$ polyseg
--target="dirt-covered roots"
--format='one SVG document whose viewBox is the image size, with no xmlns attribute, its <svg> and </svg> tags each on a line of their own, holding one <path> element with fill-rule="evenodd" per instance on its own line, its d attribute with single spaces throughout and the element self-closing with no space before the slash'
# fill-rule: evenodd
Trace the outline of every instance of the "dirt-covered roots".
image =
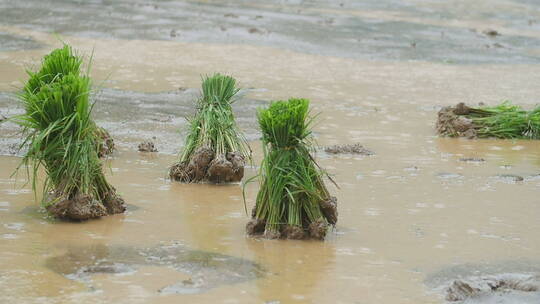
<svg viewBox="0 0 540 304">
<path fill-rule="evenodd" d="M 262 237 L 268 239 L 285 239 L 300 240 L 307 239 L 324 240 L 330 224 L 322 218 L 310 223 L 305 217 L 302 226 L 288 225 L 281 225 L 278 230 L 266 228 L 266 221 L 256 218 L 252 218 L 246 225 L 246 234 L 253 237 Z"/>
<path fill-rule="evenodd" d="M 122 213 L 126 210 L 125 201 L 115 193 L 107 193 L 102 201 L 100 201 L 87 194 L 78 194 L 70 198 L 54 196 L 54 194 L 50 196 L 52 199 L 51 203 L 46 207 L 47 211 L 52 215 L 58 218 L 68 220 L 87 220 L 113 214 Z"/>
<path fill-rule="evenodd" d="M 322 212 L 329 224 L 334 225 L 337 223 L 338 216 L 337 205 L 337 198 L 332 196 L 326 200 L 322 201 L 320 205 L 321 207 Z"/>
<path fill-rule="evenodd" d="M 101 158 L 105 157 L 112 154 L 114 152 L 115 148 L 114 140 L 108 132 L 108 131 L 103 128 L 98 127 L 95 131 L 98 149 L 98 156 Z"/>
<path fill-rule="evenodd" d="M 172 166 L 169 172 L 170 178 L 177 181 L 189 183 L 194 182 L 202 182 L 207 181 L 215 183 L 240 182 L 244 174 L 245 159 L 240 153 L 230 152 L 225 155 L 215 155 L 211 149 L 205 148 L 200 148 L 196 150 L 188 163 L 178 163 Z"/>
<path fill-rule="evenodd" d="M 470 108 L 463 103 L 460 103 L 453 107 L 445 107 L 441 109 L 438 113 L 438 118 L 436 124 L 436 130 L 439 135 L 454 137 L 458 137 L 477 138 L 477 126 L 473 122 L 473 120 L 464 116 L 470 113 Z"/>
</svg>

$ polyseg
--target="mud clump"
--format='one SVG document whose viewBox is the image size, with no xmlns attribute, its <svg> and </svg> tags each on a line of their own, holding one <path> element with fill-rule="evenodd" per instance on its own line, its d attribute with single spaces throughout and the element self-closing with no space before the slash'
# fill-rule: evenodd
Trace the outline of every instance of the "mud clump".
<svg viewBox="0 0 540 304">
<path fill-rule="evenodd" d="M 326 200 L 321 202 L 321 209 L 324 216 L 327 220 L 329 224 L 334 225 L 337 223 L 338 216 L 337 205 L 337 198 L 332 196 Z"/>
<path fill-rule="evenodd" d="M 493 29 L 486 29 L 482 31 L 483 34 L 490 37 L 495 37 L 501 35 L 499 32 Z"/>
<path fill-rule="evenodd" d="M 247 223 L 246 228 L 246 233 L 249 235 L 259 235 L 263 234 L 265 230 L 266 222 L 262 220 L 254 218 Z"/>
<path fill-rule="evenodd" d="M 445 299 L 451 302 L 464 301 L 468 299 L 475 298 L 484 297 L 497 294 L 497 295 L 504 296 L 514 292 L 538 292 L 540 289 L 539 277 L 530 275 L 520 275 L 506 274 L 508 275 L 469 278 L 468 280 L 454 280 L 449 287 L 445 290 L 446 294 Z"/>
<path fill-rule="evenodd" d="M 323 220 L 317 220 L 309 224 L 309 232 L 310 236 L 314 239 L 320 240 L 324 240 L 325 237 L 327 232 L 328 226 Z"/>
<path fill-rule="evenodd" d="M 464 162 L 478 163 L 485 162 L 485 159 L 481 158 L 471 157 L 462 157 L 464 158 L 460 158 L 459 161 Z"/>
<path fill-rule="evenodd" d="M 300 240 L 305 238 L 305 232 L 302 227 L 290 225 L 285 226 L 285 227 L 283 231 L 287 239 Z"/>
<path fill-rule="evenodd" d="M 177 181 L 189 183 L 206 181 L 214 183 L 224 183 L 239 182 L 242 180 L 244 173 L 245 159 L 240 153 L 230 152 L 225 155 L 216 155 L 211 149 L 202 147 L 196 150 L 188 163 L 177 163 L 170 168 L 169 174 L 171 179 Z"/>
<path fill-rule="evenodd" d="M 60 219 L 69 220 L 81 221 L 96 218 L 113 214 L 123 213 L 127 208 L 123 199 L 114 193 L 107 193 L 101 202 L 90 195 L 84 194 L 78 194 L 70 198 L 62 197 L 57 197 L 53 194 L 49 196 L 52 197 L 52 203 L 46 206 L 46 210 L 52 215 Z"/>
<path fill-rule="evenodd" d="M 460 280 L 455 280 L 451 285 L 446 291 L 446 295 L 445 299 L 448 301 L 462 301 L 468 298 L 477 295 L 481 289 L 471 287 L 470 285 Z"/>
<path fill-rule="evenodd" d="M 436 124 L 436 130 L 439 135 L 454 137 L 464 137 L 472 139 L 477 137 L 477 131 L 478 127 L 474 124 L 472 119 L 462 116 L 470 114 L 470 108 L 463 103 L 459 103 L 454 107 L 443 107 L 438 113 L 438 118 Z"/>
<path fill-rule="evenodd" d="M 326 153 L 333 154 L 356 154 L 363 155 L 367 156 L 374 155 L 374 153 L 358 143 L 353 144 L 336 145 L 325 147 L 324 150 Z"/>
<path fill-rule="evenodd" d="M 500 174 L 495 176 L 494 177 L 494 178 L 502 182 L 511 183 L 515 183 L 524 181 L 524 179 L 523 177 L 519 175 L 509 174 Z"/>
<path fill-rule="evenodd" d="M 147 140 L 148 141 L 144 141 L 138 145 L 138 151 L 141 152 L 158 152 L 157 148 L 155 146 L 154 142 Z"/>
</svg>

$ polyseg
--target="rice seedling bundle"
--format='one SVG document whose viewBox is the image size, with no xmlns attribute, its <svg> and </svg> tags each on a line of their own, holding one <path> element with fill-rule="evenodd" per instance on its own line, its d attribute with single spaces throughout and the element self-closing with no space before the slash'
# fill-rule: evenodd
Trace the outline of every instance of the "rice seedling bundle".
<svg viewBox="0 0 540 304">
<path fill-rule="evenodd" d="M 62 77 L 69 74 L 80 75 L 80 71 L 83 61 L 81 57 L 76 55 L 70 46 L 64 44 L 64 47 L 55 50 L 44 57 L 41 68 L 38 72 L 27 71 L 29 78 L 23 89 L 23 94 L 37 93 L 42 86 L 57 81 Z M 114 142 L 108 131 L 101 127 L 94 125 L 94 132 L 96 136 L 96 144 L 98 147 L 98 153 L 99 157 L 104 157 L 113 153 L 114 149 Z"/>
<path fill-rule="evenodd" d="M 263 136 L 262 138 L 264 157 L 258 174 L 260 187 L 252 214 L 252 219 L 246 226 L 247 233 L 251 235 L 263 235 L 268 238 L 280 238 L 301 239 L 309 237 L 316 239 L 324 239 L 329 225 L 334 225 L 337 221 L 337 200 L 329 194 L 323 180 L 326 174 L 317 164 L 311 154 L 314 150 L 311 138 L 311 127 L 312 119 L 309 114 L 309 101 L 305 99 L 290 99 L 286 101 L 275 101 L 267 109 L 263 109 L 258 112 L 258 119 Z"/>
<path fill-rule="evenodd" d="M 438 134 L 452 137 L 485 138 L 516 139 L 540 139 L 540 107 L 528 111 L 507 101 L 506 101 L 495 107 L 469 107 L 462 103 L 457 104 L 455 107 L 448 107 L 444 108 L 439 111 L 437 123 L 436 127 Z"/>
<path fill-rule="evenodd" d="M 98 157 L 97 128 L 91 117 L 93 104 L 89 100 L 91 83 L 89 76 L 81 76 L 79 69 L 82 62 L 81 58 L 75 55 L 70 46 L 66 45 L 62 48 L 55 50 L 44 58 L 41 70 L 36 73 L 29 72 L 30 77 L 19 97 L 25 109 L 25 113 L 13 119 L 24 128 L 25 137 L 21 146 L 29 147 L 20 164 L 32 170 L 32 181 L 34 192 L 36 189 L 39 169 L 44 169 L 46 176 L 43 183 L 43 203 L 48 211 L 54 216 L 67 219 L 83 220 L 126 211 L 124 201 L 116 193 L 115 189 L 107 181 L 102 171 L 102 165 Z"/>
<path fill-rule="evenodd" d="M 243 178 L 245 161 L 251 157 L 251 151 L 244 136 L 236 124 L 232 107 L 235 96 L 239 90 L 233 77 L 220 74 L 203 78 L 201 97 L 197 100 L 197 112 L 189 121 L 189 133 L 178 163 L 171 166 L 169 174 L 171 179 L 183 182 L 196 182 L 209 181 L 214 183 L 231 182 L 238 182 Z"/>
</svg>

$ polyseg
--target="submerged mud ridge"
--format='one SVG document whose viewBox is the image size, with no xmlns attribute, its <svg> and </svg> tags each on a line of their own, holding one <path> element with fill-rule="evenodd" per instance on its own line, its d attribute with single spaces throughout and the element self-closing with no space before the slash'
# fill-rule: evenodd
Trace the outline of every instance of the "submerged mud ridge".
<svg viewBox="0 0 540 304">
<path fill-rule="evenodd" d="M 190 249 L 183 245 L 175 243 L 148 248 L 141 248 L 122 246 L 107 246 L 101 245 L 86 247 L 69 248 L 65 254 L 47 259 L 46 266 L 50 269 L 65 276 L 70 279 L 90 284 L 93 274 L 135 274 L 138 268 L 144 266 L 156 266 L 171 267 L 180 272 L 189 275 L 190 279 L 179 282 L 173 282 L 155 291 L 162 293 L 177 293 L 184 294 L 202 293 L 216 287 L 249 281 L 264 276 L 265 272 L 262 267 L 251 261 L 222 254 Z"/>
<path fill-rule="evenodd" d="M 444 298 L 447 302 L 454 302 L 474 304 L 485 304 L 496 303 L 507 304 L 514 303 L 527 304 L 540 303 L 540 266 L 536 263 L 528 261 L 513 261 L 494 264 L 468 265 L 470 264 L 456 266 L 444 269 L 427 277 L 425 283 Z"/>
</svg>

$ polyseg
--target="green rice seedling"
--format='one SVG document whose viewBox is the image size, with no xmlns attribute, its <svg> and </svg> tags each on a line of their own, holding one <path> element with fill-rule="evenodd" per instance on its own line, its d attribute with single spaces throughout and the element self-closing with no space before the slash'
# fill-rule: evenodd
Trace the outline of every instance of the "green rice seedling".
<svg viewBox="0 0 540 304">
<path fill-rule="evenodd" d="M 49 54 L 44 57 L 41 67 L 37 73 L 27 69 L 27 72 L 29 78 L 23 89 L 22 96 L 29 94 L 36 94 L 42 86 L 58 81 L 63 77 L 70 74 L 79 75 L 81 74 L 81 67 L 83 62 L 82 57 L 77 55 L 69 45 L 65 44 L 62 48 L 55 49 Z M 99 157 L 103 157 L 112 154 L 114 150 L 114 142 L 107 130 L 94 124 L 94 132 L 96 136 L 96 143 Z"/>
<path fill-rule="evenodd" d="M 185 146 L 181 152 L 179 162 L 171 166 L 169 174 L 171 179 L 183 182 L 195 182 L 208 181 L 216 183 L 229 182 L 238 182 L 243 178 L 245 161 L 251 158 L 251 151 L 243 134 L 236 124 L 232 107 L 235 96 L 239 90 L 236 86 L 236 81 L 233 77 L 219 74 L 203 78 L 201 96 L 197 101 L 197 112 L 189 121 L 189 133 L 186 139 Z"/>
<path fill-rule="evenodd" d="M 68 45 L 54 51 L 44 58 L 42 69 L 36 73 L 29 72 L 30 78 L 19 97 L 25 109 L 25 114 L 15 117 L 14 121 L 23 126 L 25 137 L 21 146 L 29 147 L 20 164 L 32 170 L 32 183 L 35 193 L 40 170 L 44 170 L 46 175 L 43 184 L 43 204 L 52 215 L 63 219 L 83 220 L 126 211 L 124 201 L 116 193 L 115 189 L 106 181 L 98 155 L 96 126 L 91 117 L 93 104 L 89 101 L 90 87 L 90 78 L 79 74 L 80 60 L 74 54 Z"/>
<path fill-rule="evenodd" d="M 531 111 L 528 111 L 507 101 L 506 101 L 497 106 L 491 107 L 468 107 L 464 103 L 460 103 L 454 107 L 448 107 L 444 108 L 439 111 L 437 123 L 437 132 L 442 135 L 451 137 L 488 138 L 513 139 L 540 139 L 540 106 Z"/>
<path fill-rule="evenodd" d="M 286 101 L 275 101 L 266 109 L 259 110 L 258 119 L 263 136 L 262 137 L 264 157 L 258 175 L 260 187 L 252 214 L 252 220 L 246 225 L 246 230 L 249 235 L 263 235 L 268 238 L 279 238 L 302 239 L 308 237 L 316 239 L 324 239 L 329 224 L 334 225 L 337 221 L 337 199 L 331 196 L 324 183 L 323 178 L 327 175 L 317 164 L 311 154 L 314 150 L 313 146 L 311 128 L 312 119 L 309 114 L 309 101 L 305 99 L 290 99 Z"/>
</svg>

